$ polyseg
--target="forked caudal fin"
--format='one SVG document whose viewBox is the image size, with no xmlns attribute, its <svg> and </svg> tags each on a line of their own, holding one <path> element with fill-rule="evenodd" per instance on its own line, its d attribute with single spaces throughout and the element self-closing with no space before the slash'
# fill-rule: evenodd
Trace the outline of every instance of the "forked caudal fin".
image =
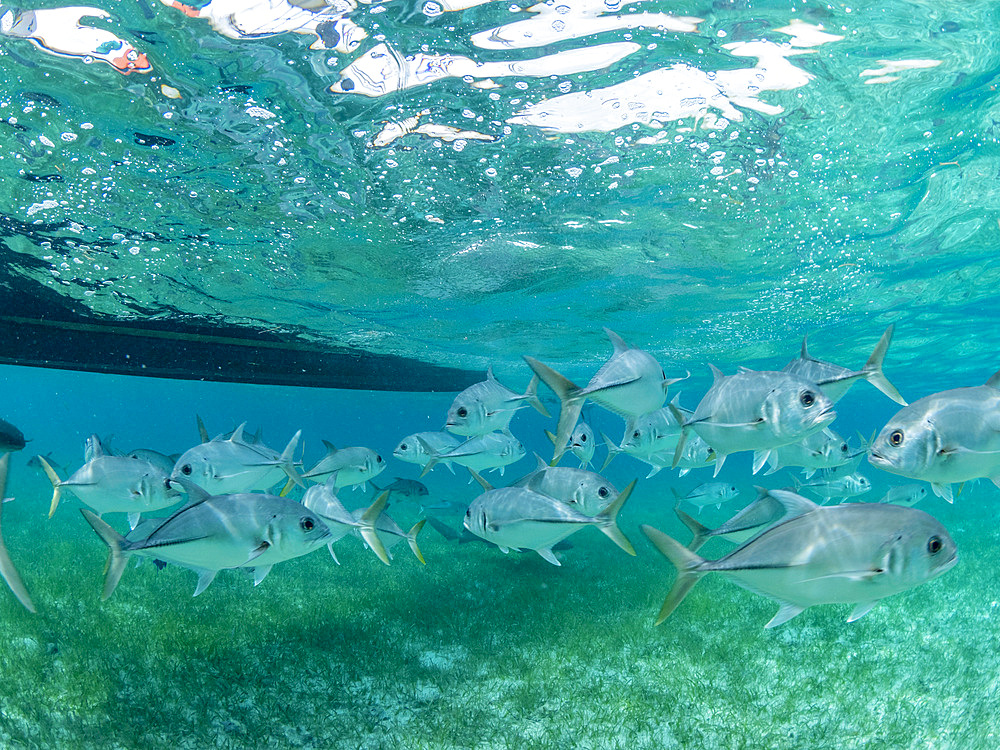
<svg viewBox="0 0 1000 750">
<path fill-rule="evenodd" d="M 373 503 L 362 515 L 359 520 L 358 531 L 368 546 L 386 566 L 390 564 L 390 558 L 376 531 L 376 524 L 386 505 L 390 493 L 386 491 L 379 495 Z"/>
<path fill-rule="evenodd" d="M 62 482 L 59 478 L 55 471 L 49 463 L 43 456 L 39 455 L 38 459 L 42 467 L 53 486 L 53 494 L 50 506 L 48 517 L 51 518 L 59 504 L 61 496 L 61 486 Z"/>
<path fill-rule="evenodd" d="M 81 511 L 85 518 L 95 531 L 108 546 L 111 555 L 107 569 L 102 596 L 102 600 L 107 600 L 116 588 L 126 566 L 130 552 L 121 548 L 126 539 L 89 509 L 82 508 Z"/>
<path fill-rule="evenodd" d="M 524 359 L 535 374 L 556 394 L 560 401 L 560 411 L 557 428 L 553 461 L 557 461 L 564 453 L 574 428 L 578 421 L 585 399 L 578 395 L 580 388 L 552 368 L 529 356 L 524 356 Z"/>
<path fill-rule="evenodd" d="M 887 378 L 882 369 L 884 359 L 893 336 L 894 324 L 889 324 L 862 370 L 865 379 L 889 398 L 905 407 L 907 403 L 896 388 Z"/>
<path fill-rule="evenodd" d="M 633 480 L 619 495 L 617 499 L 594 518 L 598 528 L 628 554 L 635 556 L 636 552 L 633 546 L 620 530 L 616 522 L 617 515 L 635 487 L 637 480 Z"/>
<path fill-rule="evenodd" d="M 672 613 L 691 589 L 705 573 L 696 569 L 705 561 L 693 552 L 662 532 L 648 525 L 644 525 L 640 528 L 658 550 L 671 561 L 677 569 L 677 577 L 662 606 L 655 624 L 659 625 Z"/>
</svg>

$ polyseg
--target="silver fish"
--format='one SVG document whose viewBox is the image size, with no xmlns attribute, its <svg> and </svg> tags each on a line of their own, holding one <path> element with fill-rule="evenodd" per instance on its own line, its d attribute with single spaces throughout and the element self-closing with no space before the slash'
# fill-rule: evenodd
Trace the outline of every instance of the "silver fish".
<svg viewBox="0 0 1000 750">
<path fill-rule="evenodd" d="M 448 411 L 445 429 L 457 435 L 469 437 L 482 435 L 499 430 L 507 430 L 514 413 L 525 406 L 530 405 L 546 417 L 551 416 L 537 397 L 538 376 L 533 377 L 524 394 L 519 394 L 499 383 L 489 367 L 486 380 L 469 387 L 457 395 Z"/>
<path fill-rule="evenodd" d="M 790 361 L 782 370 L 809 382 L 818 383 L 831 402 L 835 403 L 860 379 L 866 380 L 891 399 L 904 406 L 906 402 L 882 372 L 883 362 L 893 335 L 894 325 L 890 324 L 883 334 L 866 364 L 859 370 L 853 371 L 843 367 L 811 357 L 807 349 L 807 341 L 804 336 L 800 357 Z"/>
<path fill-rule="evenodd" d="M 714 377 L 713 385 L 702 399 L 691 418 L 685 422 L 677 450 L 681 451 L 689 430 L 693 430 L 713 448 L 716 456 L 715 471 L 716 476 L 729 454 L 746 450 L 754 451 L 753 473 L 758 472 L 775 448 L 797 442 L 827 426 L 836 416 L 832 403 L 816 385 L 784 372 L 750 370 L 742 367 L 735 375 L 727 376 L 710 364 Z"/>
<path fill-rule="evenodd" d="M 379 475 L 386 467 L 386 463 L 376 451 L 366 447 L 350 447 L 338 449 L 331 443 L 323 440 L 327 453 L 310 469 L 302 474 L 303 479 L 307 479 L 322 483 L 333 476 L 337 489 L 354 485 L 361 485 Z"/>
<path fill-rule="evenodd" d="M 302 505 L 319 516 L 330 530 L 330 536 L 327 542 L 328 549 L 335 562 L 339 563 L 333 547 L 334 543 L 350 533 L 355 533 L 362 538 L 370 549 L 386 564 L 390 564 L 390 557 L 379 536 L 376 532 L 375 524 L 385 508 L 389 496 L 389 492 L 381 492 L 369 508 L 360 510 L 359 514 L 354 514 L 346 509 L 336 495 L 336 488 L 331 479 L 324 483 L 311 486 L 306 490 L 302 500 Z"/>
<path fill-rule="evenodd" d="M 171 475 L 172 479 L 182 479 L 192 481 L 208 493 L 217 495 L 239 493 L 254 489 L 265 489 L 273 486 L 286 477 L 302 487 L 304 483 L 295 467 L 293 456 L 302 431 L 296 432 L 280 455 L 261 443 L 249 443 L 244 438 L 244 425 L 240 425 L 228 439 L 217 438 L 207 443 L 200 444 L 184 452 L 178 460 Z"/>
<path fill-rule="evenodd" d="M 426 497 L 429 493 L 428 488 L 419 481 L 397 477 L 394 480 L 391 484 L 379 488 L 373 481 L 372 486 L 377 493 L 386 492 L 407 498 L 419 503 L 419 498 Z"/>
<path fill-rule="evenodd" d="M 143 539 L 127 540 L 90 510 L 82 509 L 84 516 L 110 549 L 111 557 L 102 595 L 105 600 L 112 594 L 131 555 L 138 554 L 194 569 L 199 575 L 194 597 L 203 592 L 221 569 L 254 568 L 255 586 L 265 578 L 274 564 L 306 554 L 327 543 L 331 532 L 320 518 L 296 501 L 272 495 L 247 493 L 210 496 L 191 482 L 184 482 L 193 501 L 162 521 Z"/>
<path fill-rule="evenodd" d="M 697 486 L 684 496 L 680 495 L 675 488 L 671 488 L 678 502 L 686 502 L 697 507 L 700 513 L 704 507 L 713 505 L 718 508 L 723 503 L 735 499 L 741 493 L 735 485 L 725 482 L 708 482 Z"/>
<path fill-rule="evenodd" d="M 596 438 L 593 428 L 582 419 L 572 431 L 567 448 L 579 460 L 581 468 L 590 467 L 596 447 Z M 545 433 L 554 446 L 557 439 L 555 434 L 546 429 Z"/>
<path fill-rule="evenodd" d="M 162 471 L 165 475 L 169 476 L 172 472 L 179 455 L 169 456 L 154 450 L 150 449 L 137 448 L 129 451 L 123 455 L 127 457 L 134 458 L 146 461 L 152 464 Z"/>
<path fill-rule="evenodd" d="M 599 529 L 630 555 L 635 555 L 634 548 L 617 527 L 616 516 L 636 485 L 633 480 L 612 504 L 596 516 L 586 516 L 558 499 L 521 487 L 509 487 L 490 490 L 477 497 L 470 505 L 465 517 L 464 526 L 468 531 L 498 546 L 505 553 L 513 548 L 534 550 L 544 559 L 554 565 L 561 565 L 551 550 L 553 546 L 576 531 L 590 525 Z"/>
<path fill-rule="evenodd" d="M 181 487 L 156 466 L 140 459 L 104 454 L 101 444 L 96 435 L 89 438 L 91 446 L 89 453 L 92 457 L 88 462 L 65 480 L 61 480 L 44 456 L 38 459 L 54 488 L 49 513 L 50 519 L 59 505 L 63 491 L 68 490 L 100 515 L 111 512 L 123 512 L 128 514 L 130 527 L 137 525 L 141 513 L 157 511 L 171 506 L 181 501 Z"/>
<path fill-rule="evenodd" d="M 848 622 L 859 619 L 884 597 L 912 588 L 945 572 L 957 562 L 957 549 L 946 529 L 932 517 L 916 509 L 886 504 L 858 504 L 819 506 L 794 493 L 774 489 L 771 494 L 786 507 L 787 517 L 717 561 L 703 559 L 665 534 L 647 525 L 641 528 L 648 538 L 675 566 L 679 574 L 659 613 L 657 625 L 664 621 L 703 575 L 718 571 L 741 587 L 775 600 L 781 608 L 765 627 L 772 628 L 789 620 L 813 604 L 855 603 Z"/>
<path fill-rule="evenodd" d="M 821 480 L 798 485 L 800 489 L 807 489 L 819 496 L 825 498 L 845 498 L 852 497 L 866 493 L 871 490 L 870 480 L 859 472 L 845 476 L 830 480 Z"/>
<path fill-rule="evenodd" d="M 909 507 L 913 506 L 927 497 L 928 491 L 926 485 L 920 484 L 908 484 L 906 485 L 892 487 L 887 493 L 879 502 L 888 503 Z"/>
<path fill-rule="evenodd" d="M 716 529 L 709 529 L 682 511 L 679 507 L 675 506 L 674 511 L 679 518 L 695 535 L 687 547 L 694 553 L 711 538 L 719 537 L 736 544 L 742 544 L 781 520 L 787 514 L 784 505 L 770 494 L 770 490 L 757 486 L 758 498 Z"/>
<path fill-rule="evenodd" d="M 422 432 L 407 436 L 398 444 L 393 453 L 394 457 L 406 462 L 416 464 L 423 469 L 431 458 L 448 453 L 463 442 L 448 432 L 435 431 L 433 432 Z M 438 462 L 446 466 L 452 471 L 451 462 L 439 458 Z"/>
<path fill-rule="evenodd" d="M 426 476 L 440 461 L 449 461 L 480 472 L 490 469 L 499 469 L 502 476 L 506 466 L 522 459 L 525 455 L 524 446 L 510 433 L 496 432 L 472 438 L 447 452 L 434 455 L 426 464 L 420 476 Z M 432 450 L 428 443 L 421 446 L 426 453 L 431 454 Z"/>
<path fill-rule="evenodd" d="M 807 480 L 818 470 L 833 468 L 847 463 L 851 458 L 864 456 L 865 450 L 852 452 L 847 442 L 831 429 L 827 428 L 809 435 L 799 442 L 777 447 L 771 451 L 767 461 L 769 468 L 765 475 L 772 474 L 785 466 L 795 466 L 804 468 Z"/>
<path fill-rule="evenodd" d="M 10 557 L 3 539 L 2 532 L 0 530 L 0 574 L 12 592 L 23 606 L 32 613 L 36 612 L 35 606 L 13 562 Z M 4 452 L 0 459 L 0 514 L 2 514 L 9 468 L 10 452 Z"/>
<path fill-rule="evenodd" d="M 952 503 L 955 496 L 950 485 L 978 478 L 988 478 L 1000 488 L 1000 370 L 983 385 L 951 389 L 922 398 L 899 411 L 883 428 L 869 450 L 868 461 L 877 468 L 906 477 L 930 482 L 934 493 Z"/>
<path fill-rule="evenodd" d="M 392 518 L 387 513 L 381 512 L 375 520 L 375 533 L 390 560 L 392 559 L 391 549 L 401 541 L 406 540 L 413 554 L 423 564 L 427 564 L 417 542 L 417 536 L 425 524 L 427 519 L 422 519 L 416 522 L 408 532 L 404 532 Z M 351 514 L 360 521 L 366 509 L 357 509 Z M 368 536 L 361 535 L 357 529 L 351 532 L 362 537 L 366 545 L 371 546 Z"/>
<path fill-rule="evenodd" d="M 556 433 L 554 461 L 558 460 L 564 451 L 572 431 L 578 420 L 584 403 L 588 399 L 609 410 L 624 417 L 636 417 L 658 409 L 665 404 L 668 386 L 684 378 L 668 379 L 660 365 L 648 352 L 630 346 L 609 328 L 603 328 L 614 348 L 612 356 L 591 379 L 586 387 L 581 388 L 550 367 L 529 356 L 523 357 L 530 367 L 559 397 L 561 407 Z"/>
<path fill-rule="evenodd" d="M 576 509 L 587 516 L 595 516 L 616 500 L 620 492 L 601 475 L 583 469 L 550 466 L 536 455 L 538 464 L 536 470 L 514 482 L 511 487 L 522 487 L 557 499 Z"/>
</svg>

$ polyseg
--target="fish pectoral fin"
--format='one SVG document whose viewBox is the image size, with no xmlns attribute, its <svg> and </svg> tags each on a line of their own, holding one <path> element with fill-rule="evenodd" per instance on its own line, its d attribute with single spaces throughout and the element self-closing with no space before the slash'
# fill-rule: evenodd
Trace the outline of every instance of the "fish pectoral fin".
<svg viewBox="0 0 1000 750">
<path fill-rule="evenodd" d="M 535 551 L 544 559 L 548 562 L 552 564 L 557 566 L 561 566 L 561 564 L 554 554 L 551 548 L 542 548 Z"/>
<path fill-rule="evenodd" d="M 774 616 L 765 626 L 766 629 L 774 628 L 786 622 L 800 614 L 807 607 L 787 602 L 781 602 L 780 608 Z"/>
<path fill-rule="evenodd" d="M 265 579 L 271 570 L 272 565 L 267 565 L 254 568 L 254 585 L 257 586 Z"/>
<path fill-rule="evenodd" d="M 262 541 L 258 546 L 251 551 L 246 561 L 249 562 L 257 558 L 265 552 L 271 547 L 270 543 L 266 541 Z"/>
<path fill-rule="evenodd" d="M 595 393 L 605 393 L 612 390 L 618 389 L 636 382 L 640 380 L 642 376 L 635 376 L 628 378 L 623 378 L 619 380 L 611 382 L 592 388 L 586 387 L 580 391 L 580 395 L 585 396 L 589 396 Z"/>
<path fill-rule="evenodd" d="M 821 580 L 842 579 L 848 580 L 854 582 L 869 582 L 886 573 L 886 569 L 880 567 L 865 570 L 851 571 L 844 571 L 802 580 L 802 583 L 821 581 Z"/>
<path fill-rule="evenodd" d="M 847 622 L 854 622 L 862 617 L 878 604 L 878 600 L 873 601 L 861 602 L 857 603 L 847 619 Z"/>
</svg>

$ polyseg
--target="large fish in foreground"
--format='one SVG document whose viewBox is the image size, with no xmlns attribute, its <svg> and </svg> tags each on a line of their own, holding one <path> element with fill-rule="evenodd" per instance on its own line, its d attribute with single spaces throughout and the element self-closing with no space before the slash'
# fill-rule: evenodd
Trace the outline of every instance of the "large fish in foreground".
<svg viewBox="0 0 1000 750">
<path fill-rule="evenodd" d="M 906 402 L 884 374 L 882 368 L 884 359 L 893 335 L 894 325 L 889 325 L 883 334 L 865 365 L 859 370 L 853 370 L 811 357 L 808 352 L 806 338 L 803 339 L 800 357 L 792 360 L 783 368 L 783 372 L 788 372 L 809 382 L 820 383 L 823 391 L 834 404 L 859 380 L 864 379 L 891 399 L 904 406 Z"/>
<path fill-rule="evenodd" d="M 22 432 L 14 425 L 4 420 L 0 419 L 0 452 L 8 452 L 21 450 L 26 446 L 26 441 Z"/>
<path fill-rule="evenodd" d="M 785 518 L 719 560 L 705 560 L 655 528 L 643 525 L 642 530 L 654 545 L 676 566 L 678 574 L 658 616 L 657 625 L 664 621 L 703 575 L 718 571 L 736 584 L 776 601 L 781 608 L 765 627 L 770 628 L 786 622 L 812 605 L 849 602 L 855 605 L 847 621 L 857 620 L 873 608 L 882 598 L 912 588 L 949 570 L 957 561 L 956 546 L 945 528 L 936 519 L 917 509 L 885 504 L 859 504 L 819 506 L 796 494 L 774 489 L 770 494 L 785 506 Z"/>
<path fill-rule="evenodd" d="M 294 500 L 272 495 L 252 493 L 209 496 L 191 482 L 184 482 L 193 501 L 151 528 L 150 534 L 140 539 L 127 540 L 90 510 L 82 509 L 85 518 L 108 546 L 112 554 L 101 598 L 106 600 L 115 590 L 130 556 L 138 554 L 193 569 L 199 576 L 194 596 L 199 595 L 210 585 L 220 569 L 253 568 L 255 586 L 265 578 L 275 563 L 304 555 L 328 543 L 330 529 L 317 515 Z"/>
<path fill-rule="evenodd" d="M 920 399 L 900 410 L 883 428 L 869 449 L 868 460 L 871 465 L 888 472 L 914 479 L 930 482 L 934 493 L 950 502 L 955 499 L 950 485 L 978 478 L 988 478 L 1000 488 L 1000 370 L 983 385 L 946 390 Z"/>
<path fill-rule="evenodd" d="M 1 532 L 0 533 L 0 573 L 11 590 L 23 606 L 34 614 L 36 609 L 24 584 L 7 551 Z M 0 458 L 0 513 L 2 513 L 3 501 L 5 497 L 7 479 L 9 467 L 10 453 L 6 451 Z"/>
<path fill-rule="evenodd" d="M 581 388 L 550 367 L 529 356 L 523 357 L 536 375 L 556 393 L 561 405 L 556 434 L 553 462 L 557 461 L 565 451 L 571 434 L 578 420 L 584 403 L 588 399 L 611 411 L 624 417 L 636 417 L 658 409 L 665 403 L 668 386 L 684 378 L 668 379 L 658 362 L 646 351 L 632 347 L 608 328 L 603 328 L 614 348 L 612 356 L 591 379 L 587 386 Z"/>
<path fill-rule="evenodd" d="M 689 419 L 684 421 L 679 411 L 675 416 L 684 423 L 675 454 L 679 462 L 689 429 L 693 430 L 714 450 L 716 458 L 715 471 L 716 476 L 730 453 L 754 450 L 753 474 L 757 472 L 771 456 L 775 448 L 798 442 L 827 426 L 836 416 L 832 403 L 816 385 L 785 372 L 753 370 L 742 368 L 734 375 L 727 376 L 710 364 L 714 379 L 713 384 Z"/>
<path fill-rule="evenodd" d="M 511 548 L 535 550 L 543 559 L 555 565 L 561 565 L 552 550 L 553 546 L 575 532 L 589 525 L 595 526 L 630 555 L 635 555 L 635 550 L 616 524 L 616 516 L 636 485 L 633 480 L 618 496 L 616 500 L 595 516 L 587 516 L 558 499 L 521 487 L 508 487 L 489 490 L 478 497 L 471 503 L 465 517 L 464 526 L 468 531 L 500 547 L 506 554 Z"/>
</svg>

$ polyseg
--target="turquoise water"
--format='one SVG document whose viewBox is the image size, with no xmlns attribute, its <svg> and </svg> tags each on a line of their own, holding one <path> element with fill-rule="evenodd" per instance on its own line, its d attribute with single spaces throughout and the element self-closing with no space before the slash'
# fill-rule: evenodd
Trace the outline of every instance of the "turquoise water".
<svg viewBox="0 0 1000 750">
<path fill-rule="evenodd" d="M 509 4 L 420 1 L 333 4 L 212 0 L 186 12 L 163 3 L 102 1 L 84 18 L 48 1 L 0 13 L 0 351 L 6 398 L 0 414 L 31 440 L 13 459 L 2 521 L 5 541 L 39 609 L 32 615 L 0 589 L 0 744 L 10 747 L 615 748 L 993 748 L 998 744 L 996 488 L 986 480 L 967 484 L 953 506 L 933 496 L 918 505 L 944 523 L 959 547 L 960 564 L 940 578 L 889 599 L 853 624 L 844 605 L 815 606 L 774 631 L 764 629 L 776 606 L 713 575 L 699 584 L 664 625 L 652 625 L 675 572 L 638 529 L 648 523 L 686 541 L 672 498 L 709 478 L 703 470 L 682 478 L 619 456 L 604 473 L 619 488 L 640 479 L 618 522 L 639 553 L 633 559 L 589 528 L 573 536 L 558 569 L 533 553 L 504 555 L 494 546 L 450 542 L 427 527 L 419 535 L 426 567 L 403 547 L 388 568 L 351 538 L 337 544 L 338 567 L 324 550 L 281 564 L 258 586 L 240 571 L 225 571 L 195 599 L 195 574 L 177 567 L 129 566 L 110 600 L 99 599 L 106 549 L 68 497 L 49 520 L 50 482 L 27 461 L 47 453 L 64 477 L 83 463 L 83 440 L 95 432 L 121 451 L 141 447 L 177 454 L 197 443 L 196 415 L 214 436 L 245 422 L 278 450 L 301 428 L 306 465 L 322 456 L 322 441 L 376 448 L 390 463 L 381 479 L 418 478 L 419 468 L 388 457 L 403 435 L 440 428 L 455 391 L 406 371 L 408 361 L 463 369 L 472 383 L 492 364 L 500 381 L 520 391 L 531 376 L 520 357 L 529 354 L 584 382 L 611 353 L 603 325 L 658 358 L 692 409 L 711 383 L 707 366 L 781 369 L 807 334 L 814 356 L 857 368 L 890 322 L 897 327 L 884 370 L 907 399 L 984 381 L 996 371 L 999 298 L 996 2 L 678 2 Z M 170 332 L 208 331 L 207 347 L 241 333 L 320 352 L 333 348 L 380 356 L 397 367 L 369 372 L 344 360 L 345 375 L 378 390 L 334 390 L 319 372 L 311 389 L 22 367 L 27 362 L 139 373 L 131 337 L 123 337 L 120 358 L 59 337 L 65 323 L 156 328 L 158 354 L 181 346 Z M 834 429 L 855 441 L 884 425 L 898 407 L 862 382 L 840 402 Z M 526 408 L 511 423 L 529 456 L 490 480 L 500 485 L 529 471 L 555 423 Z M 178 368 L 197 378 L 266 381 L 249 359 L 227 372 L 209 358 L 178 353 Z M 441 467 L 423 479 L 433 499 L 465 507 L 480 489 Z M 755 482 L 787 486 L 793 472 L 752 478 L 748 454 L 730 457 L 722 474 L 751 499 Z M 861 463 L 876 499 L 904 481 Z M 621 419 L 588 406 L 591 424 L 619 440 Z M 404 529 L 422 516 L 416 505 L 391 510 Z M 374 492 L 341 491 L 348 508 L 370 504 Z M 30 322 L 50 333 L 28 345 L 18 335 Z M 736 505 L 700 515 L 711 526 L 724 522 Z M 717 539 L 704 549 L 711 558 L 729 549 Z M 440 517 L 459 528 L 461 510 Z"/>
</svg>

